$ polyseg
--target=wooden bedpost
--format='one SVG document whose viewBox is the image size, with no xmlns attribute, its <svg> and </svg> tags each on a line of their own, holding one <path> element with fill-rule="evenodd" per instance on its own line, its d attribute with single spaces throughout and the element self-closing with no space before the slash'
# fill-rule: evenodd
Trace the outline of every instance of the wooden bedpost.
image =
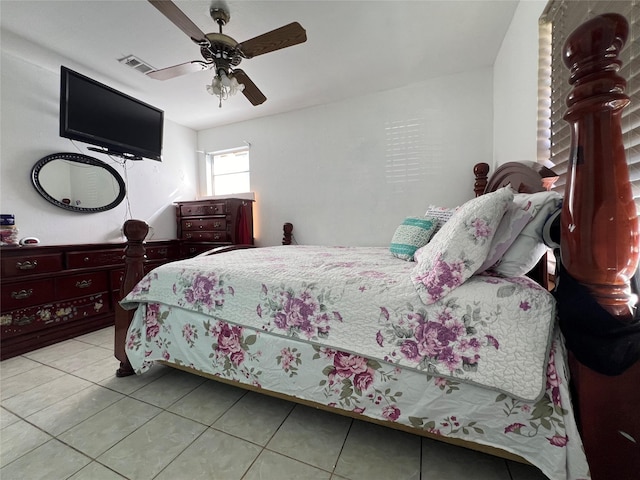
<svg viewBox="0 0 640 480">
<path fill-rule="evenodd" d="M 292 242 L 292 237 L 293 225 L 288 222 L 283 224 L 283 234 L 282 245 L 290 245 Z"/>
<path fill-rule="evenodd" d="M 570 83 L 575 87 L 567 100 L 568 110 L 565 117 L 572 127 L 571 153 L 562 213 L 561 242 L 561 261 L 569 275 L 585 286 L 592 296 L 610 315 L 611 324 L 631 325 L 633 302 L 629 281 L 638 264 L 638 218 L 632 195 L 621 132 L 621 111 L 630 101 L 623 92 L 627 82 L 617 74 L 621 63 L 617 57 L 627 39 L 628 25 L 624 17 L 616 14 L 606 14 L 592 19 L 579 27 L 568 38 L 564 48 L 565 63 L 571 70 Z M 640 360 L 619 375 L 609 376 L 596 372 L 571 355 L 570 360 L 574 398 L 583 442 L 593 480 L 636 479 L 640 469 Z M 610 344 L 602 337 L 602 345 L 597 353 L 612 354 Z M 586 325 L 587 319 L 580 315 L 573 319 L 576 325 Z M 572 305 L 565 305 L 569 317 Z"/>
<path fill-rule="evenodd" d="M 638 220 L 630 183 L 621 130 L 621 111 L 629 102 L 629 97 L 623 93 L 627 82 L 617 74 L 622 61 L 617 58 L 628 37 L 628 24 L 625 18 L 616 14 L 607 14 L 596 17 L 580 26 L 568 38 L 564 48 L 564 62 L 571 71 L 570 82 L 574 87 L 567 99 L 568 109 L 564 118 L 572 127 L 571 153 L 567 175 L 567 189 L 562 212 L 561 251 L 562 263 L 572 277 L 587 287 L 599 304 L 617 318 L 631 321 L 634 299 L 630 289 L 630 280 L 638 265 L 639 246 Z"/>
<path fill-rule="evenodd" d="M 144 257 L 145 253 L 144 240 L 148 234 L 149 226 L 142 220 L 127 220 L 123 226 L 123 232 L 128 241 L 125 250 L 125 270 L 120 289 L 120 299 L 127 295 L 144 276 Z M 116 376 L 122 377 L 135 374 L 130 364 L 125 352 L 127 330 L 133 316 L 133 311 L 125 310 L 119 305 L 115 306 L 115 332 L 114 355 L 120 362 L 120 367 L 116 372 Z"/>
<path fill-rule="evenodd" d="M 488 173 L 490 168 L 487 163 L 477 163 L 474 167 L 473 171 L 475 176 L 474 188 L 475 196 L 477 197 L 482 196 L 485 191 L 488 181 Z"/>
</svg>

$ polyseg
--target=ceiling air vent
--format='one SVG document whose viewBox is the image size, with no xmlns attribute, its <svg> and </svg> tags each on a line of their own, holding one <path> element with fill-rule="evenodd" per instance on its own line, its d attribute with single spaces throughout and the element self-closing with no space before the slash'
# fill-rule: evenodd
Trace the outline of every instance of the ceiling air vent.
<svg viewBox="0 0 640 480">
<path fill-rule="evenodd" d="M 118 60 L 119 62 L 136 70 L 144 74 L 149 72 L 155 70 L 154 68 L 137 57 L 133 55 L 129 55 Z"/>
</svg>

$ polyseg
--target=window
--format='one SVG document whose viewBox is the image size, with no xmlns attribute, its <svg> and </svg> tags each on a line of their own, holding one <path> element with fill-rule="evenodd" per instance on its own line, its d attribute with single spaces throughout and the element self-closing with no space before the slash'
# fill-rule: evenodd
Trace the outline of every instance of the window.
<svg viewBox="0 0 640 480">
<path fill-rule="evenodd" d="M 547 5 L 540 20 L 539 105 L 539 126 L 538 135 L 539 161 L 549 158 L 554 165 L 553 170 L 561 176 L 556 184 L 558 192 L 563 193 L 568 166 L 571 138 L 569 124 L 562 119 L 566 109 L 566 98 L 572 86 L 568 83 L 569 71 L 562 62 L 562 47 L 568 35 L 583 22 L 600 14 L 614 12 L 623 15 L 629 23 L 629 36 L 620 57 L 623 63 L 619 73 L 627 80 L 626 94 L 630 97 L 631 103 L 622 110 L 622 130 L 633 195 L 640 216 L 640 0 L 626 1 L 601 1 L 587 0 L 578 2 L 567 0 L 550 0 Z"/>
<path fill-rule="evenodd" d="M 249 149 L 247 148 L 237 149 L 208 153 L 206 159 L 207 175 L 207 195 L 221 195 L 236 194 L 250 192 L 250 182 Z"/>
</svg>

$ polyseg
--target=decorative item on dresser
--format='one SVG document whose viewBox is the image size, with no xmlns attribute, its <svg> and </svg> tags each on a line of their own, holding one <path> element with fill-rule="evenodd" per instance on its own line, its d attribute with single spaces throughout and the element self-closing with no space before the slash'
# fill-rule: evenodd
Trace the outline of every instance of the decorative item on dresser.
<svg viewBox="0 0 640 480">
<path fill-rule="evenodd" d="M 119 289 L 124 275 L 123 244 L 96 244 L 49 246 L 3 246 L 1 252 L 1 296 L 2 300 L 0 321 L 1 335 L 1 360 L 8 358 L 113 324 L 115 304 L 119 298 Z M 146 245 L 145 271 L 149 271 L 162 263 L 179 259 L 179 242 L 174 241 L 151 242 Z"/>
<path fill-rule="evenodd" d="M 177 228 L 177 235 L 181 243 L 181 257 L 193 256 L 218 246 L 242 244 L 249 245 L 254 244 L 253 231 L 253 217 L 252 200 L 236 198 L 227 198 L 180 202 L 176 202 Z"/>
</svg>

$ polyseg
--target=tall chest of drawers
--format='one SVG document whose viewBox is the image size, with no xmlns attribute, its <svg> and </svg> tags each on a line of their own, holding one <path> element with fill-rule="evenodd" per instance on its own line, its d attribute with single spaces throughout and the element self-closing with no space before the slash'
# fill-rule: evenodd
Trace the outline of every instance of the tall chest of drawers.
<svg viewBox="0 0 640 480">
<path fill-rule="evenodd" d="M 232 198 L 180 202 L 176 203 L 177 227 L 177 232 L 181 245 L 181 255 L 186 257 L 194 255 L 218 246 L 254 243 L 253 232 L 253 209 L 251 200 Z"/>
<path fill-rule="evenodd" d="M 2 359 L 17 355 L 113 324 L 115 310 L 124 271 L 124 244 L 91 244 L 87 245 L 3 247 L 1 253 L 0 355 Z M 156 266 L 179 257 L 178 241 L 150 242 L 146 247 L 146 269 L 150 270 Z"/>
</svg>

